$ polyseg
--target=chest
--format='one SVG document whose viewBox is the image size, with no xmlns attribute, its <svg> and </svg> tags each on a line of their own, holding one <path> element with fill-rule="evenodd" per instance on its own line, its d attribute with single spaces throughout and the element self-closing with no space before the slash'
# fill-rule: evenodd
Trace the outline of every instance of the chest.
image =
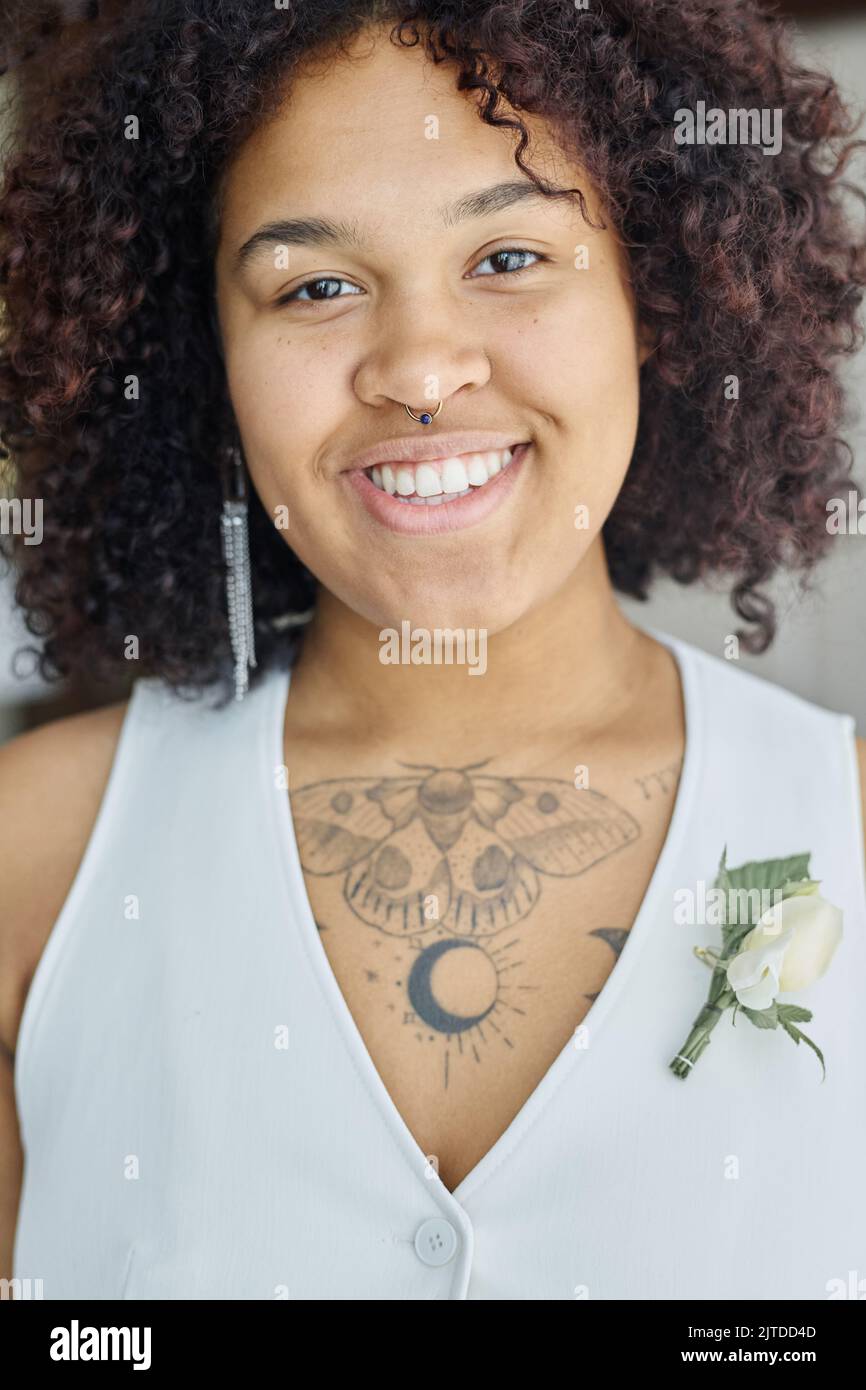
<svg viewBox="0 0 866 1390">
<path fill-rule="evenodd" d="M 356 786 L 330 779 L 306 783 L 290 798 L 304 881 L 323 952 L 373 1063 L 413 1137 L 445 1185 L 452 1191 L 498 1140 L 560 1054 L 568 1046 L 617 965 L 650 882 L 669 826 L 676 784 L 676 764 L 663 777 L 620 779 L 608 794 L 580 790 L 556 779 L 493 779 L 475 787 L 442 778 L 435 785 L 382 783 L 355 808 Z"/>
</svg>

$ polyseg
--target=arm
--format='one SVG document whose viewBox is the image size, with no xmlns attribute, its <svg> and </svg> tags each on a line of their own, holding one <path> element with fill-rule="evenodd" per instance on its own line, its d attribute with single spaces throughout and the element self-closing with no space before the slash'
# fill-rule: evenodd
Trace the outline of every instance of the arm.
<svg viewBox="0 0 866 1390">
<path fill-rule="evenodd" d="M 13 1093 L 13 1076 L 12 1059 L 4 1045 L 0 1045 L 0 1278 L 12 1279 L 13 1242 L 23 1171 L 23 1161 Z"/>
</svg>

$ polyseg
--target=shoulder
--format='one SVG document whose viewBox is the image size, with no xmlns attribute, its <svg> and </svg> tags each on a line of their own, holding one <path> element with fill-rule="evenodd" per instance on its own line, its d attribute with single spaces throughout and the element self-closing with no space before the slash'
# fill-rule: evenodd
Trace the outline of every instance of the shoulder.
<svg viewBox="0 0 866 1390">
<path fill-rule="evenodd" d="M 123 702 L 54 721 L 13 738 L 0 748 L 0 881 L 3 885 L 3 901 L 0 910 L 0 1042 L 8 1052 L 13 1052 L 26 990 L 51 929 L 65 901 L 86 848 L 106 788 L 128 702 Z"/>
</svg>

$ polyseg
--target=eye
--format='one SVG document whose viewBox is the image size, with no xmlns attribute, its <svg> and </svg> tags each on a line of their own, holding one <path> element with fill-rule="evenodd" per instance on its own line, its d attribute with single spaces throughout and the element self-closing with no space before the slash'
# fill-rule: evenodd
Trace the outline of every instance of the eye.
<svg viewBox="0 0 866 1390">
<path fill-rule="evenodd" d="M 523 248 L 514 248 L 510 247 L 498 250 L 485 257 L 478 265 L 483 265 L 487 262 L 493 262 L 503 258 L 510 259 L 516 257 L 535 257 L 536 263 L 548 261 L 549 257 L 543 253 Z M 522 274 L 533 267 L 529 266 L 509 267 L 492 272 L 495 275 L 507 275 L 510 279 Z"/>
<path fill-rule="evenodd" d="M 347 285 L 351 283 L 338 277 L 320 277 L 304 283 L 276 301 L 277 306 L 292 302 L 322 302 L 326 300 L 342 297 L 338 294 L 327 292 L 312 295 L 304 300 L 300 297 L 303 291 L 320 291 L 323 287 L 332 286 Z M 364 293 L 352 284 L 351 288 L 357 293 Z"/>
<path fill-rule="evenodd" d="M 309 302 L 316 303 L 344 297 L 338 293 L 329 292 L 325 287 L 344 285 L 348 285 L 355 294 L 364 293 L 358 287 L 339 277 L 320 277 L 306 282 L 280 298 L 275 302 L 277 307 L 292 302 Z M 509 260 L 514 257 L 534 257 L 537 264 L 551 259 L 546 254 L 523 248 L 514 248 L 510 247 L 501 249 L 489 254 L 481 261 L 479 265 L 505 258 Z M 532 268 L 532 265 L 516 267 L 510 266 L 493 271 L 493 275 L 514 278 Z M 306 297 L 302 298 L 306 291 Z"/>
</svg>

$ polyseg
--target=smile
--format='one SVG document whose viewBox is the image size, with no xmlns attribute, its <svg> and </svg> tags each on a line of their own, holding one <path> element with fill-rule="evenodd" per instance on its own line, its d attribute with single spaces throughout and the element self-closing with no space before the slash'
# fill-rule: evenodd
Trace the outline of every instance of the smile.
<svg viewBox="0 0 866 1390">
<path fill-rule="evenodd" d="M 442 535 L 478 525 L 502 507 L 515 489 L 532 446 L 526 442 L 510 448 L 476 452 L 420 461 L 395 460 L 346 471 L 341 477 L 373 521 L 394 533 L 418 537 Z"/>
<path fill-rule="evenodd" d="M 468 495 L 473 491 L 484 486 L 494 477 L 512 464 L 514 455 L 510 447 L 506 449 L 464 454 L 415 464 L 410 462 L 377 465 L 363 470 L 374 485 L 400 502 L 422 506 L 436 506 Z"/>
</svg>

